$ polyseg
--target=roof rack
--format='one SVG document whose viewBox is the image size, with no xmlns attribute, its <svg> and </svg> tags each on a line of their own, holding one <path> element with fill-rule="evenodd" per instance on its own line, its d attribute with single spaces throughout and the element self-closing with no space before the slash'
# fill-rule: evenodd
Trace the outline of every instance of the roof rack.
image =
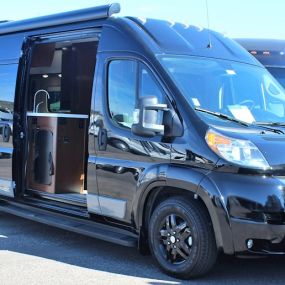
<svg viewBox="0 0 285 285">
<path fill-rule="evenodd" d="M 107 18 L 115 14 L 120 12 L 120 4 L 114 2 L 113 4 L 94 7 L 61 13 L 28 19 L 15 21 L 0 21 L 0 35 L 30 30 L 48 27 L 66 24 L 70 24 L 75 23 L 87 21 Z"/>
</svg>

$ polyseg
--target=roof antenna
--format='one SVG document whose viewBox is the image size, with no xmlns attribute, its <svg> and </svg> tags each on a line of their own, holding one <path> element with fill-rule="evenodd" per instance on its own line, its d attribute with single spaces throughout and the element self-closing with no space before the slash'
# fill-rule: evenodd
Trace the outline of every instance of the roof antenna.
<svg viewBox="0 0 285 285">
<path fill-rule="evenodd" d="M 208 0 L 205 0 L 206 8 L 207 21 L 208 29 L 208 43 L 207 48 L 212 48 L 211 36 L 210 29 L 209 13 L 208 2 Z"/>
</svg>

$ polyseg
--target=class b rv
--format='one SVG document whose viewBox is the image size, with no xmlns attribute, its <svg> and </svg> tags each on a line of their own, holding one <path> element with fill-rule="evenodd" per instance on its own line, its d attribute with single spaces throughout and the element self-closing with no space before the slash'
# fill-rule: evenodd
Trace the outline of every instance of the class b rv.
<svg viewBox="0 0 285 285">
<path fill-rule="evenodd" d="M 285 215 L 284 211 L 285 193 L 285 91 L 262 65 L 236 42 L 216 32 L 169 21 L 111 16 L 121 10 L 117 4 L 98 7 L 0 24 L 0 110 L 2 135 L 0 150 L 0 211 L 122 245 L 138 247 L 142 253 L 151 253 L 159 266 L 169 275 L 186 279 L 203 275 L 213 267 L 219 252 L 242 256 L 279 255 L 285 253 Z"/>
<path fill-rule="evenodd" d="M 246 49 L 268 69 L 270 73 L 274 76 L 283 87 L 285 87 L 285 40 L 273 39 L 254 39 L 240 38 L 235 40 Z"/>
</svg>

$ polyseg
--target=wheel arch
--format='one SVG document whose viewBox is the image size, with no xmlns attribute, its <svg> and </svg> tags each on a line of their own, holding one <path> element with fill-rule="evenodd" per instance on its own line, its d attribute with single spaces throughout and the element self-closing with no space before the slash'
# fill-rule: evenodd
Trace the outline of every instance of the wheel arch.
<svg viewBox="0 0 285 285">
<path fill-rule="evenodd" d="M 139 212 L 137 216 L 137 223 L 140 235 L 139 242 L 139 250 L 143 253 L 148 251 L 148 242 L 147 244 L 148 235 L 147 230 L 148 222 L 153 211 L 158 204 L 169 197 L 176 196 L 185 196 L 190 198 L 188 199 L 194 199 L 206 209 L 212 224 L 218 249 L 222 249 L 226 254 L 233 254 L 234 250 L 232 236 L 227 211 L 220 201 L 221 199 L 221 195 L 213 183 L 209 179 L 205 179 L 206 176 L 202 173 L 198 173 L 192 181 L 180 180 L 170 178 L 165 181 L 154 182 L 144 191 L 144 195 L 140 198 Z M 189 176 L 189 169 L 188 171 L 188 178 Z"/>
</svg>

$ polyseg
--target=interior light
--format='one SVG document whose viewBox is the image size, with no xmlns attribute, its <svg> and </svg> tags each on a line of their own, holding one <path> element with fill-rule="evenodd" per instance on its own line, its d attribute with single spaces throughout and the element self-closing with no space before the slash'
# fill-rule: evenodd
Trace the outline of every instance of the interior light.
<svg viewBox="0 0 285 285">
<path fill-rule="evenodd" d="M 43 74 L 42 77 L 46 79 L 47 78 L 49 77 L 48 74 Z"/>
<path fill-rule="evenodd" d="M 268 51 L 263 51 L 263 55 L 270 55 L 270 52 Z"/>
<path fill-rule="evenodd" d="M 257 51 L 251 51 L 249 52 L 253 55 L 257 55 Z"/>
<path fill-rule="evenodd" d="M 58 77 L 62 78 L 62 74 L 58 74 Z"/>
<path fill-rule="evenodd" d="M 280 53 L 280 55 L 284 55 L 285 54 L 282 50 Z"/>
</svg>

